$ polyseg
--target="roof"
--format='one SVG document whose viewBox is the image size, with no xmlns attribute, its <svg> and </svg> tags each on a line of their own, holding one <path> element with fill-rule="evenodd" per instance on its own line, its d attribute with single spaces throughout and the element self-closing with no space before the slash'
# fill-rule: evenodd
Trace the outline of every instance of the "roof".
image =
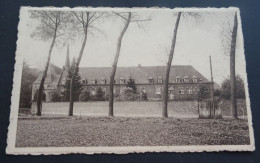
<svg viewBox="0 0 260 163">
<path fill-rule="evenodd" d="M 137 66 L 139 67 L 117 67 L 115 78 L 116 81 L 119 81 L 121 77 L 122 78 L 127 80 L 130 78 L 134 79 L 136 84 L 137 83 L 148 83 L 149 79 L 150 78 L 154 78 L 152 79 L 156 80 L 161 76 L 164 80 L 165 76 L 166 66 L 141 66 L 143 67 Z M 103 78 L 105 78 L 109 84 L 110 75 L 112 70 L 112 67 L 80 67 L 79 71 L 81 78 L 86 79 L 89 81 L 94 80 L 99 80 Z M 181 78 L 187 77 L 191 79 L 194 75 L 200 79 L 201 79 L 200 82 L 208 82 L 208 79 L 207 79 L 195 69 L 190 65 L 180 65 L 176 66 L 172 66 L 171 68 L 169 82 L 171 83 L 175 82 L 175 78 L 178 76 Z"/>
<path fill-rule="evenodd" d="M 53 86 L 53 88 L 56 87 L 59 81 L 60 75 L 61 75 L 63 70 L 60 68 L 56 66 L 51 63 L 50 62 L 49 66 L 46 79 L 45 80 L 45 84 L 49 84 L 48 90 L 49 88 L 50 90 Z M 43 72 L 40 72 L 39 76 L 37 78 L 33 83 L 36 84 L 40 84 L 42 77 Z"/>
<path fill-rule="evenodd" d="M 156 81 L 161 76 L 163 80 L 165 77 L 166 66 L 139 66 L 137 67 L 117 67 L 115 78 L 116 82 L 118 83 L 120 79 L 124 79 L 127 80 L 131 78 L 135 80 L 135 83 L 140 84 L 142 84 L 149 83 L 149 79 L 153 79 Z M 89 82 L 96 79 L 99 84 L 103 78 L 104 79 L 109 83 L 110 76 L 112 69 L 112 67 L 80 67 L 79 70 L 79 74 L 81 75 L 81 79 L 85 79 Z M 176 77 L 182 78 L 187 77 L 191 79 L 195 76 L 201 81 L 199 82 L 208 82 L 208 79 L 207 79 L 195 69 L 190 65 L 177 65 L 171 67 L 169 82 L 171 83 L 175 82 Z M 57 85 L 60 81 L 65 79 L 66 77 L 65 72 L 60 68 L 52 64 L 50 64 L 47 77 L 44 83 L 48 83 L 52 85 Z M 33 83 L 40 83 L 41 77 L 43 75 L 39 75 L 35 82 Z"/>
</svg>

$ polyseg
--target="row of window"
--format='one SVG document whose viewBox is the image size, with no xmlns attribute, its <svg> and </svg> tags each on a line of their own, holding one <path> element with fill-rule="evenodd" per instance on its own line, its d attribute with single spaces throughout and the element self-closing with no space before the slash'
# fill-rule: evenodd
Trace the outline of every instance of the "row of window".
<svg viewBox="0 0 260 163">
<path fill-rule="evenodd" d="M 184 77 L 186 78 L 181 78 L 177 77 L 175 80 L 176 83 L 197 83 L 198 81 L 198 79 L 194 77 L 191 79 Z M 120 84 L 126 84 L 127 82 L 124 78 L 120 78 L 119 83 Z M 158 80 L 157 78 L 157 83 L 163 83 L 163 80 L 161 76 L 159 76 Z M 153 78 L 151 76 L 149 79 L 149 83 L 152 84 L 156 83 L 155 82 Z M 101 79 L 100 84 L 107 84 L 107 80 L 105 79 Z M 98 81 L 96 80 L 91 80 L 89 84 L 98 84 Z M 82 82 L 82 84 L 88 84 L 88 80 L 87 79 L 83 79 Z M 63 79 L 62 84 L 65 85 L 65 80 L 64 81 Z M 129 79 L 133 81 L 135 80 L 133 79 Z M 117 83 L 115 79 L 114 82 L 115 83 Z"/>
<path fill-rule="evenodd" d="M 187 94 L 192 94 L 197 93 L 198 90 L 197 87 L 186 87 L 186 90 Z M 155 89 L 155 94 L 156 94 L 160 95 L 162 92 L 162 87 L 160 86 L 156 86 Z M 178 94 L 185 94 L 185 87 L 178 87 L 177 90 Z M 174 94 L 174 90 L 175 91 L 173 87 L 170 87 L 169 89 L 169 93 L 170 93 Z"/>
</svg>

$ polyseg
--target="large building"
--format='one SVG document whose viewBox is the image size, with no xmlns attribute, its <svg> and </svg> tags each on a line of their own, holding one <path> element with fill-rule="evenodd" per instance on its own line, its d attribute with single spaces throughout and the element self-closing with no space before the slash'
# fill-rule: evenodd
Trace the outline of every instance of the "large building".
<svg viewBox="0 0 260 163">
<path fill-rule="evenodd" d="M 143 66 L 139 65 L 135 67 L 117 67 L 114 83 L 114 90 L 115 94 L 119 92 L 122 88 L 125 88 L 129 79 L 133 80 L 136 84 L 138 91 L 143 91 L 147 93 L 148 100 L 160 100 L 162 97 L 163 85 L 165 77 L 166 66 Z M 209 87 L 211 83 L 200 73 L 190 65 L 179 65 L 177 66 L 172 66 L 170 72 L 168 92 L 169 92 L 169 100 L 185 100 L 196 99 L 200 84 Z M 79 67 L 79 73 L 81 76 L 82 83 L 84 88 L 89 90 L 93 95 L 99 86 L 102 89 L 106 95 L 109 91 L 110 75 L 113 67 Z M 67 71 L 70 67 L 70 64 L 68 52 L 67 53 L 67 57 L 64 68 L 60 68 L 50 63 L 47 75 L 44 85 L 44 90 L 46 97 L 46 102 L 50 101 L 50 97 L 52 92 L 57 90 L 64 91 L 67 78 L 68 74 Z M 32 89 L 32 99 L 33 99 L 38 89 L 42 76 L 41 73 L 33 84 Z"/>
</svg>

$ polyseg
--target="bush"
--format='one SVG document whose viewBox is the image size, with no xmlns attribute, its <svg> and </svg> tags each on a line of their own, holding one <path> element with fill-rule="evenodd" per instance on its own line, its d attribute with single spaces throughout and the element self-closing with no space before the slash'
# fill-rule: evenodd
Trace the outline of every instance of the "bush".
<svg viewBox="0 0 260 163">
<path fill-rule="evenodd" d="M 36 90 L 36 91 L 33 98 L 33 102 L 36 102 L 37 100 L 38 94 L 38 90 Z M 42 97 L 42 101 L 46 101 L 46 95 L 43 91 Z"/>
<path fill-rule="evenodd" d="M 95 97 L 95 101 L 105 101 L 104 93 L 102 89 L 99 87 L 98 87 L 96 91 Z"/>
<path fill-rule="evenodd" d="M 60 92 L 56 91 L 52 91 L 51 93 L 50 100 L 52 102 L 60 102 L 61 100 L 61 96 Z"/>
<path fill-rule="evenodd" d="M 230 80 L 231 79 L 227 78 L 222 82 L 221 87 L 221 98 L 226 99 L 226 100 L 230 99 L 231 94 L 230 96 L 231 89 Z M 243 79 L 238 75 L 236 77 L 236 90 L 237 98 L 240 99 L 245 99 L 245 92 Z"/>
<path fill-rule="evenodd" d="M 88 90 L 84 89 L 85 90 L 82 90 L 79 96 L 79 101 L 88 101 L 92 98 L 90 98 L 91 96 L 90 92 Z"/>
<path fill-rule="evenodd" d="M 135 94 L 132 88 L 126 87 L 124 89 L 123 87 L 120 91 L 119 96 L 114 99 L 117 101 L 135 101 L 139 99 L 139 98 L 138 94 Z"/>
</svg>

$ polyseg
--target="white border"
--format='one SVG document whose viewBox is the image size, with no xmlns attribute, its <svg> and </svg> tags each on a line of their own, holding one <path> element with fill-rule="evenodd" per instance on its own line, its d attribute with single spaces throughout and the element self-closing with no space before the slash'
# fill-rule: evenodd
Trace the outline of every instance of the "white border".
<svg viewBox="0 0 260 163">
<path fill-rule="evenodd" d="M 188 146 L 190 145 L 182 146 L 137 146 L 115 147 L 15 147 L 17 126 L 18 117 L 19 101 L 20 90 L 21 84 L 21 80 L 23 61 L 23 57 L 20 53 L 20 47 L 23 41 L 21 36 L 27 33 L 23 32 L 26 31 L 26 19 L 25 15 L 28 10 L 61 10 L 66 11 L 71 10 L 71 8 L 65 7 L 61 8 L 47 7 L 42 8 L 34 7 L 21 7 L 20 12 L 20 21 L 18 27 L 18 35 L 16 55 L 15 59 L 16 59 L 14 75 L 13 82 L 13 87 L 11 101 L 10 124 L 8 128 L 8 133 L 6 153 L 15 155 L 26 154 L 38 155 L 42 154 L 47 155 L 53 155 L 75 153 L 93 154 L 98 153 L 109 153 L 122 154 L 133 153 L 156 152 L 201 152 L 205 151 L 209 152 L 218 151 L 255 151 L 255 143 L 252 124 L 252 115 L 250 107 L 250 102 L 248 90 L 248 84 L 247 77 L 244 78 L 245 83 L 246 101 L 248 117 L 248 122 L 250 138 L 250 145 L 197 145 Z M 240 44 L 244 47 L 241 21 L 240 12 L 238 8 L 230 7 L 232 8 L 177 8 L 173 9 L 165 8 L 93 8 L 89 7 L 81 8 L 77 7 L 72 10 L 78 10 L 101 11 L 144 11 L 178 11 L 207 12 L 232 12 L 237 11 L 238 15 L 238 21 L 240 28 L 238 28 Z"/>
</svg>

